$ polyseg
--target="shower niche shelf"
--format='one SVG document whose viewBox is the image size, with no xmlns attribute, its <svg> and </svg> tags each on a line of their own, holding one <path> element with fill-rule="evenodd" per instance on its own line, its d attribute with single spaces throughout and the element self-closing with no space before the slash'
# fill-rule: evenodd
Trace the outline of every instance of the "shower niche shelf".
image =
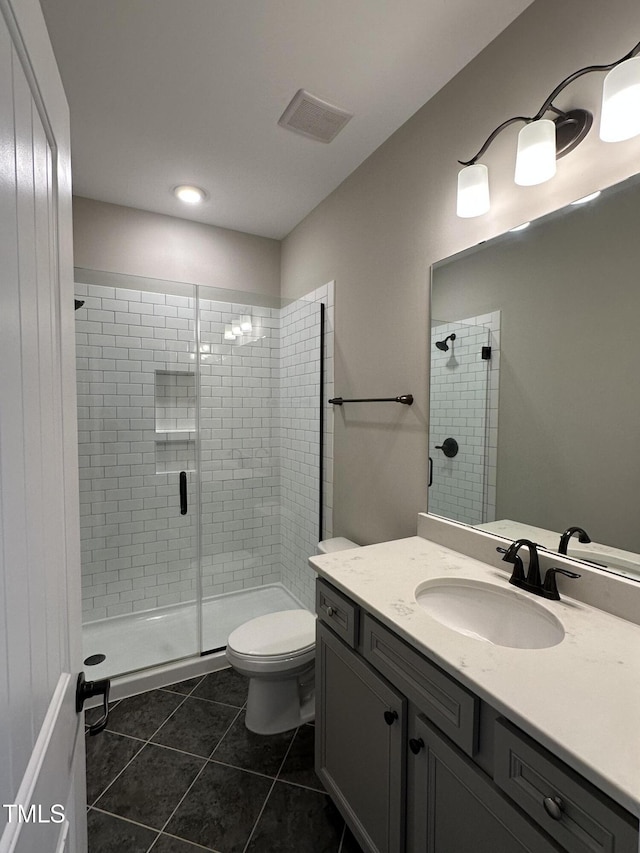
<svg viewBox="0 0 640 853">
<path fill-rule="evenodd" d="M 182 438 L 195 438 L 196 422 L 196 378 L 194 373 L 185 371 L 178 371 L 156 370 L 155 375 L 155 432 L 158 437 L 162 436 L 166 440 L 170 434 L 180 434 Z"/>
</svg>

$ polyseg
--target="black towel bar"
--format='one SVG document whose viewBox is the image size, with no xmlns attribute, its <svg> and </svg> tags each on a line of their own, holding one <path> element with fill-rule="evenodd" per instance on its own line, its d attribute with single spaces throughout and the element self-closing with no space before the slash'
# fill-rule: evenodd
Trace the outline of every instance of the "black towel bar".
<svg viewBox="0 0 640 853">
<path fill-rule="evenodd" d="M 328 402 L 335 405 L 343 405 L 344 403 L 375 402 L 395 402 L 407 405 L 412 405 L 413 401 L 413 395 L 409 394 L 400 395 L 400 396 L 385 398 L 369 398 L 349 399 L 345 399 L 341 397 L 331 398 Z"/>
</svg>

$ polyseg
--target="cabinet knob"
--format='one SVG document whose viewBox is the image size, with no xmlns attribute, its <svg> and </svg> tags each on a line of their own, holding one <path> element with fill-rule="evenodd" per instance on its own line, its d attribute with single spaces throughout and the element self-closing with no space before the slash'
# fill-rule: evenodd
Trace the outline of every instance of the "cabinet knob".
<svg viewBox="0 0 640 853">
<path fill-rule="evenodd" d="M 328 616 L 331 617 L 335 614 L 335 609 L 331 606 L 327 605 L 324 609 Z"/>
<path fill-rule="evenodd" d="M 543 800 L 544 809 L 551 818 L 557 821 L 561 821 L 563 814 L 563 805 L 562 800 L 558 797 L 545 797 Z"/>
<path fill-rule="evenodd" d="M 384 719 L 386 723 L 390 726 L 398 719 L 398 713 L 394 710 L 388 710 L 384 712 Z"/>
<path fill-rule="evenodd" d="M 409 741 L 409 747 L 413 754 L 417 755 L 425 745 L 422 738 L 411 738 Z"/>
</svg>

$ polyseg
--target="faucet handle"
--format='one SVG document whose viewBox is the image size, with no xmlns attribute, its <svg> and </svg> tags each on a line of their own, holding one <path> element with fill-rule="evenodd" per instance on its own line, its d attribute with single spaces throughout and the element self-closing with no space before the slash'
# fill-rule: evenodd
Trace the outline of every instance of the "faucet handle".
<svg viewBox="0 0 640 853">
<path fill-rule="evenodd" d="M 543 593 L 544 597 L 553 600 L 559 600 L 560 596 L 557 588 L 556 579 L 556 574 L 561 574 L 573 579 L 581 578 L 580 574 L 561 568 L 554 567 L 548 569 L 545 574 L 543 589 Z"/>
<path fill-rule="evenodd" d="M 524 565 L 522 559 L 517 553 L 510 556 L 507 556 L 509 552 L 508 549 L 497 547 L 496 551 L 504 555 L 502 559 L 513 564 L 514 568 L 509 582 L 514 583 L 525 580 Z"/>
</svg>

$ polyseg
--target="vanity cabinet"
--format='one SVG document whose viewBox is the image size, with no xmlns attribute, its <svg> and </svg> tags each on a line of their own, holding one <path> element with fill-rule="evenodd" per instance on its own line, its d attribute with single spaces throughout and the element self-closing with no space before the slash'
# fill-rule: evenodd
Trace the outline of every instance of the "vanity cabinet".
<svg viewBox="0 0 640 853">
<path fill-rule="evenodd" d="M 638 853 L 638 821 L 410 645 L 324 580 L 317 581 L 316 713 L 316 771 L 366 853 L 599 853 Z"/>
<path fill-rule="evenodd" d="M 322 707 L 316 718 L 316 733 L 322 731 L 316 749 L 318 772 L 324 784 L 350 825 L 372 853 L 399 853 L 403 850 L 404 822 L 404 756 L 406 736 L 406 699 L 327 629 L 319 623 L 317 630 L 317 672 L 320 677 L 316 682 L 317 696 Z"/>
<path fill-rule="evenodd" d="M 410 829 L 407 839 L 407 853 L 510 853 L 556 853 L 560 849 L 546 838 L 496 790 L 484 773 L 440 734 L 423 715 L 416 715 L 414 743 L 421 748 L 409 759 L 408 774 L 412 800 L 409 813 Z"/>
</svg>

